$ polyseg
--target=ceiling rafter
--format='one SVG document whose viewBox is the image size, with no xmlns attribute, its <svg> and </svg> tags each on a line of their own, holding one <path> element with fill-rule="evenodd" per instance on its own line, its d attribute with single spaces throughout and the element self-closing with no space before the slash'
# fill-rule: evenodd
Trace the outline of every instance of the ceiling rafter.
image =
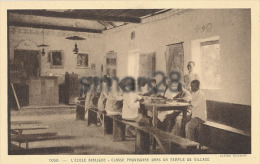
<svg viewBox="0 0 260 164">
<path fill-rule="evenodd" d="M 39 24 L 28 23 L 16 22 L 8 22 L 8 25 L 11 26 L 26 27 L 35 28 L 52 29 L 58 30 L 71 31 L 81 32 L 98 33 L 102 33 L 102 30 L 93 29 L 83 28 L 74 27 L 62 26 L 53 25 Z"/>
<path fill-rule="evenodd" d="M 120 22 L 137 23 L 141 23 L 141 18 L 137 17 L 127 16 L 123 16 L 105 15 L 101 15 L 83 12 L 85 10 L 75 10 L 64 12 L 49 11 L 43 10 L 9 10 L 10 13 L 15 13 L 27 15 L 31 15 L 49 17 L 68 18 L 76 19 L 91 20 L 111 21 Z"/>
</svg>

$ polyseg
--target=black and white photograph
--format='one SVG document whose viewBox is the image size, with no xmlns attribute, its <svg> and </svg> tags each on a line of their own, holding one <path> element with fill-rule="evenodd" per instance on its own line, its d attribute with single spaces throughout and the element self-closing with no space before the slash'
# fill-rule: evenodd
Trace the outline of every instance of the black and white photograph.
<svg viewBox="0 0 260 164">
<path fill-rule="evenodd" d="M 252 81 L 254 71 L 252 56 L 255 44 L 253 37 L 253 12 L 251 7 L 235 8 L 208 8 L 176 7 L 170 5 L 164 7 L 94 8 L 68 8 L 64 9 L 34 8 L 7 8 L 6 13 L 7 18 L 6 27 L 7 45 L 0 45 L 7 48 L 6 66 L 7 108 L 1 108 L 6 112 L 7 130 L 6 138 L 8 158 L 16 157 L 41 156 L 49 158 L 46 163 L 71 163 L 75 162 L 88 163 L 101 162 L 105 163 L 178 162 L 191 162 L 212 162 L 211 155 L 219 157 L 250 157 L 260 146 L 253 143 L 253 119 L 254 115 Z M 80 155 L 75 158 L 61 159 L 59 155 Z M 102 155 L 116 155 L 113 159 Z M 99 155 L 97 159 L 92 155 Z"/>
</svg>

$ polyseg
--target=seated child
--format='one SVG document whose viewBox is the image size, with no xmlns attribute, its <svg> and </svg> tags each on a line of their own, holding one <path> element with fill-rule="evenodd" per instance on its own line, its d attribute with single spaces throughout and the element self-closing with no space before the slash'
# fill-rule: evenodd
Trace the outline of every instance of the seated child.
<svg viewBox="0 0 260 164">
<path fill-rule="evenodd" d="M 131 121 L 136 121 L 136 120 L 138 117 L 138 112 L 140 107 L 140 103 L 139 101 L 143 98 L 136 93 L 135 92 L 135 83 L 133 81 L 129 80 L 130 81 L 126 82 L 124 87 L 125 89 L 125 91 L 123 95 L 123 102 L 122 117 L 123 119 Z"/>
<path fill-rule="evenodd" d="M 158 92 L 157 83 L 156 85 L 156 80 L 154 79 L 150 79 L 148 83 L 150 90 L 146 93 L 142 95 L 145 96 L 156 96 Z"/>
<path fill-rule="evenodd" d="M 187 138 L 193 141 L 198 141 L 198 135 L 200 124 L 204 123 L 206 121 L 207 117 L 206 105 L 206 101 L 204 93 L 200 90 L 200 81 L 198 80 L 193 80 L 191 83 L 191 88 L 192 94 L 191 92 L 192 99 L 191 103 L 192 107 L 191 106 L 192 115 L 191 120 L 186 124 L 185 129 L 186 138 Z M 200 136 L 203 137 L 205 136 Z"/>
<path fill-rule="evenodd" d="M 116 81 L 111 81 L 113 80 L 109 78 L 108 83 L 107 81 L 108 89 L 108 94 L 106 103 L 105 108 L 106 111 L 108 115 L 120 115 L 122 112 L 123 97 L 121 95 L 118 91 L 118 86 Z"/>
<path fill-rule="evenodd" d="M 148 91 L 148 87 L 147 86 L 148 80 L 144 78 L 138 78 L 138 85 L 137 92 L 139 95 L 143 95 L 144 94 Z"/>
<path fill-rule="evenodd" d="M 179 111 L 160 111 L 162 112 L 158 112 L 158 116 L 159 120 L 160 120 L 158 124 L 162 123 L 162 125 L 160 125 L 165 127 L 160 127 L 164 130 L 168 132 L 171 132 L 173 129 L 174 126 L 175 134 L 179 134 L 181 129 L 180 129 L 181 127 L 177 126 L 180 124 L 176 124 L 176 117 L 180 115 L 181 112 Z M 190 103 L 191 101 L 191 94 L 185 89 L 185 85 L 186 84 L 182 83 L 177 87 L 178 93 L 176 96 L 172 97 L 171 99 L 175 100 L 179 102 L 186 102 Z M 170 98 L 169 96 L 168 99 L 170 99 Z"/>
<path fill-rule="evenodd" d="M 102 86 L 102 90 L 100 94 L 100 96 L 98 100 L 98 110 L 101 111 L 105 111 L 105 107 L 109 92 L 108 93 L 108 88 L 109 86 L 107 82 L 107 77 L 104 76 L 103 81 L 104 82 L 99 85 L 105 85 L 103 86 Z"/>
</svg>

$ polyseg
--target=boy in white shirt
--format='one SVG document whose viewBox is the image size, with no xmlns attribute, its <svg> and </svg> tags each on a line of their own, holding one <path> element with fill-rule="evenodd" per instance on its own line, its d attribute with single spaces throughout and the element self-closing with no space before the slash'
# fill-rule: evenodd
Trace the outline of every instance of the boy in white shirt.
<svg viewBox="0 0 260 164">
<path fill-rule="evenodd" d="M 123 98 L 119 92 L 118 90 L 118 86 L 117 82 L 110 79 L 109 82 L 107 82 L 109 92 L 108 93 L 108 94 L 106 102 L 105 109 L 107 113 L 107 115 L 120 115 L 122 111 L 122 104 Z"/>
<path fill-rule="evenodd" d="M 192 113 L 192 116 L 190 121 L 186 124 L 185 128 L 186 138 L 191 139 L 189 140 L 197 141 L 198 139 L 198 129 L 200 125 L 201 124 L 205 122 L 207 118 L 206 107 L 206 101 L 204 93 L 200 90 L 200 81 L 198 80 L 193 80 L 191 83 L 191 88 L 192 94 L 191 92 L 192 99 L 191 103 L 192 107 L 191 109 Z"/>
<path fill-rule="evenodd" d="M 142 97 L 138 95 L 135 91 L 135 84 L 129 80 L 130 81 L 126 82 L 125 89 L 125 91 L 123 95 L 123 102 L 122 117 L 123 119 L 131 121 L 136 121 L 136 120 L 138 116 L 140 106 L 140 102 L 139 102 L 142 98 Z"/>
</svg>

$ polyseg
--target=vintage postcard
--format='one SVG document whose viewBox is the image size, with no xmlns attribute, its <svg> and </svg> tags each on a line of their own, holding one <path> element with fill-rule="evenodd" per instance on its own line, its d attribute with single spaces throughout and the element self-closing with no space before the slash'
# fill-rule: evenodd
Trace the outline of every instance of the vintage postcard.
<svg viewBox="0 0 260 164">
<path fill-rule="evenodd" d="M 5 164 L 24 163 L 60 164 L 73 163 L 195 163 L 243 163 L 247 162 L 255 164 L 259 162 L 259 120 L 260 90 L 259 86 L 260 4 L 257 0 L 245 1 L 185 1 L 181 2 L 161 1 L 32 1 L 0 2 L 1 38 L 1 115 L 1 150 L 0 162 Z"/>
</svg>

